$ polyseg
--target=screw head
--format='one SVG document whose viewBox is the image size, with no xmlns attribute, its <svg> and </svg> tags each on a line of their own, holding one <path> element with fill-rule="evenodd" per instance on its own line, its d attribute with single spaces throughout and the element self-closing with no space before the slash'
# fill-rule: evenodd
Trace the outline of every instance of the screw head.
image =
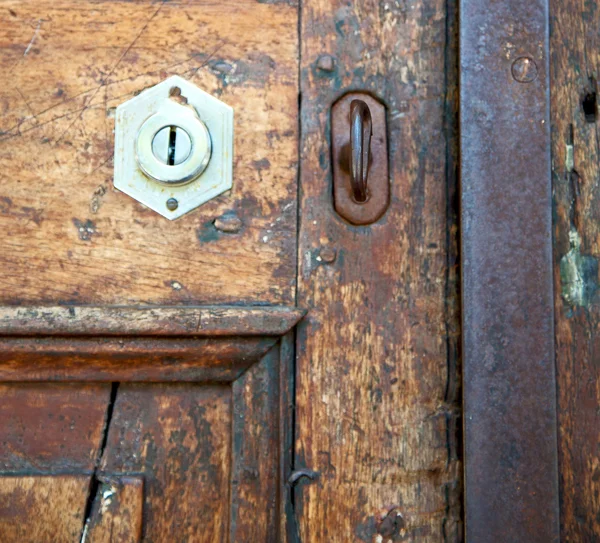
<svg viewBox="0 0 600 543">
<path fill-rule="evenodd" d="M 322 71 L 327 72 L 333 72 L 335 67 L 335 60 L 330 54 L 326 54 L 320 56 L 317 61 L 317 68 Z"/>
<path fill-rule="evenodd" d="M 169 198 L 166 203 L 166 207 L 171 211 L 173 211 L 177 209 L 179 204 L 176 198 Z"/>
<path fill-rule="evenodd" d="M 327 246 L 320 248 L 319 255 L 321 261 L 329 264 L 334 262 L 336 260 L 337 252 L 334 248 Z"/>
<path fill-rule="evenodd" d="M 221 232 L 230 233 L 238 233 L 242 226 L 242 221 L 237 215 L 233 214 L 226 214 L 215 219 L 214 224 L 215 228 Z"/>
<path fill-rule="evenodd" d="M 534 60 L 531 57 L 525 56 L 516 59 L 513 63 L 511 69 L 513 78 L 517 81 L 523 83 L 528 83 L 534 81 L 538 75 L 538 69 Z"/>
</svg>

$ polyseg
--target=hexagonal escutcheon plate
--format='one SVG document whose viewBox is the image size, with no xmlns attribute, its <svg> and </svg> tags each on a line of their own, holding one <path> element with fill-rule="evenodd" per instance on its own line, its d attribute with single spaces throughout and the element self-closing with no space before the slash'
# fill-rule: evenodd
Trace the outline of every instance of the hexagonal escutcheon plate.
<svg viewBox="0 0 600 543">
<path fill-rule="evenodd" d="M 233 109 L 179 76 L 173 76 L 122 104 L 116 110 L 114 170 L 114 186 L 146 206 L 169 219 L 176 219 L 189 212 L 232 187 L 233 142 Z M 185 160 L 178 162 L 164 162 L 170 151 L 176 156 L 175 146 L 157 154 L 157 147 L 169 144 L 169 130 L 185 137 Z M 154 138 L 160 132 L 159 139 Z"/>
</svg>

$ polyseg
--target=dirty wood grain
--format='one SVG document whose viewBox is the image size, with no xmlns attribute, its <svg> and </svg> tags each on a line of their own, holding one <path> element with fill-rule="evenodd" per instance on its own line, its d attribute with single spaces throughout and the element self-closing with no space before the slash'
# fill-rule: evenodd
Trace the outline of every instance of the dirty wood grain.
<svg viewBox="0 0 600 543">
<path fill-rule="evenodd" d="M 258 2 L 254 0 L 177 2 L 153 1 L 5 0 L 0 6 L 0 78 L 5 82 L 0 91 L 0 265 L 3 271 L 0 304 L 50 304 L 69 302 L 87 304 L 168 304 L 264 302 L 289 304 L 295 298 L 297 161 L 298 69 L 297 7 L 294 2 Z M 114 107 L 174 73 L 182 76 L 235 108 L 234 189 L 177 221 L 168 221 L 112 187 Z"/>
<path fill-rule="evenodd" d="M 302 309 L 283 306 L 233 307 L 223 306 L 177 307 L 104 307 L 80 306 L 34 307 L 4 306 L 0 308 L 0 335 L 59 335 L 176 336 L 280 336 L 289 331 L 305 313 Z"/>
<path fill-rule="evenodd" d="M 278 500 L 280 438 L 279 399 L 279 348 L 274 348 L 258 363 L 232 384 L 233 408 L 231 502 L 230 541 L 266 542 L 271 541 L 284 542 L 279 535 L 279 517 L 280 512 Z"/>
<path fill-rule="evenodd" d="M 81 538 L 86 499 L 90 476 L 80 475 L 64 475 L 62 476 L 28 476 L 10 477 L 0 476 L 0 540 L 4 542 L 35 543 L 46 542 L 79 543 Z"/>
<path fill-rule="evenodd" d="M 0 472 L 41 473 L 77 473 L 88 474 L 93 471 L 100 446 L 110 394 L 110 384 L 38 383 L 2 383 L 0 389 Z"/>
<path fill-rule="evenodd" d="M 298 329 L 297 358 L 296 469 L 305 468 L 318 473 L 312 482 L 305 476 L 298 481 L 295 502 L 302 542 L 461 541 L 460 502 L 460 468 L 457 448 L 458 378 L 456 346 L 459 323 L 457 314 L 455 185 L 456 45 L 456 8 L 453 2 L 430 0 L 409 4 L 366 0 L 359 2 L 307 0 L 302 3 L 301 56 L 301 221 L 299 247 L 299 304 L 310 310 Z M 369 91 L 387 106 L 392 200 L 386 214 L 373 226 L 357 227 L 347 224 L 333 213 L 329 136 L 329 114 L 332 103 L 346 91 Z"/>
<path fill-rule="evenodd" d="M 230 386 L 207 386 L 180 384 L 140 385 L 126 384 L 119 387 L 99 475 L 137 474 L 144 477 L 144 538 L 150 541 L 178 541 L 219 542 L 227 540 L 229 520 L 229 495 L 232 419 Z"/>
<path fill-rule="evenodd" d="M 274 337 L 181 339 L 131 338 L 112 338 L 98 337 L 88 338 L 6 337 L 0 339 L 0 381 L 101 381 L 106 382 L 139 381 L 162 382 L 177 381 L 193 381 L 230 382 L 236 379 L 253 364 L 257 362 L 278 341 Z"/>
<path fill-rule="evenodd" d="M 139 477 L 125 476 L 121 477 L 103 477 L 99 486 L 94 501 L 89 521 L 85 529 L 85 536 L 82 543 L 137 543 L 141 541 L 143 524 L 143 502 L 144 498 L 143 491 L 143 478 Z"/>
<path fill-rule="evenodd" d="M 561 497 L 561 541 L 572 542 L 600 540 L 600 460 L 597 453 L 600 442 L 600 367 L 598 363 L 600 350 L 600 301 L 598 289 L 598 260 L 600 256 L 600 195 L 598 188 L 600 173 L 600 157 L 597 100 L 600 54 L 600 12 L 597 3 L 551 0 L 550 5 L 551 41 L 551 89 L 552 167 L 554 203 L 554 257 L 556 357 L 558 394 L 560 487 Z"/>
</svg>

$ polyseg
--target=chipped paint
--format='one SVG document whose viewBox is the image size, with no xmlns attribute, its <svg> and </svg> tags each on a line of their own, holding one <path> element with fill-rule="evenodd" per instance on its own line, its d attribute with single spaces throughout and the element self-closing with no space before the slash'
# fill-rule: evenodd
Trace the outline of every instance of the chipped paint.
<svg viewBox="0 0 600 543">
<path fill-rule="evenodd" d="M 563 298 L 571 307 L 588 307 L 595 297 L 598 289 L 598 259 L 595 257 L 581 254 L 581 238 L 576 230 L 572 229 L 569 234 L 570 250 L 562 258 L 560 262 L 561 289 Z"/>
</svg>

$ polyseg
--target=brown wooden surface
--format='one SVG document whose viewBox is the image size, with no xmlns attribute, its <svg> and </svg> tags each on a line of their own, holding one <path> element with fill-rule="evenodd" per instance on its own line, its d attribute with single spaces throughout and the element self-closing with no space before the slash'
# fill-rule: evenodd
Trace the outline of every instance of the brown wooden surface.
<svg viewBox="0 0 600 543">
<path fill-rule="evenodd" d="M 221 542 L 227 537 L 229 513 L 229 493 L 232 415 L 231 410 L 231 389 L 226 386 L 192 385 L 125 385 L 120 386 L 115 404 L 106 447 L 101 464 L 101 472 L 108 475 L 131 474 L 143 475 L 145 481 L 144 524 L 144 537 L 150 541 L 163 541 L 192 540 L 202 542 Z"/>
<path fill-rule="evenodd" d="M 98 487 L 90 518 L 85 535 L 81 543 L 137 543 L 141 541 L 143 525 L 144 484 L 141 477 L 104 477 Z"/>
<path fill-rule="evenodd" d="M 86 498 L 90 477 L 82 475 L 63 475 L 65 476 L 0 477 L 0 540 L 4 542 L 35 543 L 49 542 L 72 543 L 80 543 L 85 510 Z"/>
<path fill-rule="evenodd" d="M 460 471 L 457 456 L 456 418 L 458 409 L 456 354 L 457 331 L 455 254 L 456 226 L 452 208 L 455 185 L 453 132 L 455 127 L 455 5 L 437 0 L 429 0 L 408 4 L 367 0 L 351 3 L 334 0 L 307 0 L 302 3 L 301 130 L 301 224 L 299 248 L 299 303 L 310 311 L 298 330 L 297 358 L 296 469 L 303 467 L 319 472 L 316 480 L 300 479 L 295 500 L 302 542 L 397 541 L 460 541 Z M 391 201 L 387 214 L 370 227 L 352 227 L 335 215 L 332 209 L 330 151 L 328 139 L 330 105 L 346 90 L 360 90 L 374 93 L 388 106 L 391 183 Z"/>
<path fill-rule="evenodd" d="M 0 467 L 0 473 L 18 472 L 23 473 L 78 473 L 87 474 L 92 473 L 101 443 L 110 391 L 110 386 L 105 384 L 90 384 L 12 383 L 0 385 Z"/>
<path fill-rule="evenodd" d="M 233 404 L 231 504 L 231 518 L 230 541 L 260 542 L 265 541 L 284 541 L 279 536 L 278 484 L 280 431 L 279 422 L 279 349 L 274 348 L 263 359 L 232 384 Z"/>
<path fill-rule="evenodd" d="M 180 339 L 128 338 L 31 338 L 0 338 L 0 379 L 6 381 L 67 381 L 202 381 L 230 382 L 234 380 L 258 360 L 276 343 L 277 337 Z"/>
<path fill-rule="evenodd" d="M 585 96 L 597 92 L 596 83 L 600 58 L 600 13 L 596 4 L 565 0 L 552 0 L 551 5 L 551 104 L 554 201 L 556 366 L 558 383 L 559 461 L 561 492 L 561 540 L 568 542 L 588 542 L 600 540 L 600 460 L 598 453 L 600 442 L 600 368 L 598 361 L 600 350 L 600 300 L 598 296 L 598 256 L 600 252 L 600 194 L 598 190 L 600 171 L 600 151 L 598 145 L 598 123 L 586 121 L 582 103 Z"/>
<path fill-rule="evenodd" d="M 100 307 L 81 306 L 57 307 L 15 307 L 5 306 L 0 308 L 0 335 L 84 335 L 191 336 L 280 336 L 290 330 L 303 315 L 304 311 L 293 307 L 279 306 L 231 307 L 223 306 L 169 307 Z"/>
<path fill-rule="evenodd" d="M 293 3 L 246 0 L 210 2 L 40 0 L 35 2 L 7 0 L 0 7 L 0 96 L 0 194 L 1 266 L 0 304 L 53 304 L 57 303 L 118 304 L 152 303 L 169 304 L 248 302 L 292 303 L 294 299 L 296 261 L 297 77 L 297 8 Z M 233 189 L 180 220 L 170 222 L 112 187 L 114 107 L 172 74 L 180 74 L 235 108 L 235 153 Z M 238 233 L 216 228 L 233 214 L 242 221 Z"/>
<path fill-rule="evenodd" d="M 454 1 L 430 0 L 414 3 L 326 0 L 287 1 L 45 0 L 7 0 L 0 7 L 0 137 L 0 269 L 0 380 L 102 380 L 106 384 L 7 384 L 3 410 L 7 417 L 5 471 L 78 471 L 92 476 L 82 503 L 57 507 L 78 519 L 78 537 L 87 517 L 88 536 L 103 539 L 108 531 L 136 539 L 143 512 L 142 538 L 149 541 L 316 542 L 461 541 L 458 409 L 455 171 L 456 14 Z M 168 221 L 112 188 L 113 107 L 172 74 L 182 75 L 235 108 L 234 189 L 175 222 Z M 369 91 L 387 106 L 391 183 L 390 209 L 375 226 L 353 228 L 333 213 L 328 131 L 330 106 L 347 90 Z M 139 485 L 124 485 L 123 502 L 110 501 L 101 515 L 106 486 L 131 476 L 144 483 L 142 506 Z M 297 341 L 297 382 L 293 383 L 294 326 L 303 314 L 294 305 L 311 309 Z M 298 194 L 302 195 L 300 251 L 297 255 Z M 69 428 L 43 419 L 66 414 Z M 112 385 L 105 381 L 154 381 Z"/>
</svg>

